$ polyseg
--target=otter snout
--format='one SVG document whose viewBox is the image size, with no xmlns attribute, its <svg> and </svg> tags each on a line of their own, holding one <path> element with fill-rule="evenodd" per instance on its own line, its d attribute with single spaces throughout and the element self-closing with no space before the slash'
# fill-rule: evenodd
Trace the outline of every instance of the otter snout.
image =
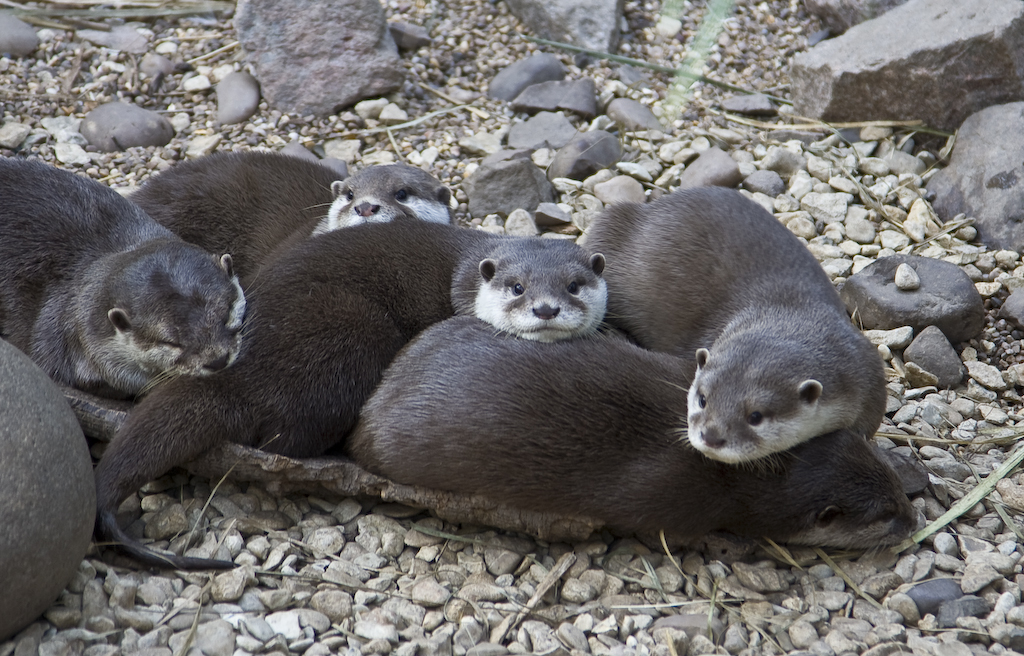
<svg viewBox="0 0 1024 656">
<path fill-rule="evenodd" d="M 368 202 L 363 202 L 353 208 L 356 213 L 357 214 L 362 217 L 369 217 L 379 212 L 381 208 L 381 206 L 377 204 L 372 204 Z"/>
<path fill-rule="evenodd" d="M 229 353 L 224 353 L 223 355 L 211 361 L 204 364 L 204 369 L 208 370 L 213 372 L 223 370 L 230 364 L 231 358 Z"/>
<path fill-rule="evenodd" d="M 553 307 L 546 303 L 544 303 L 539 306 L 535 306 L 532 310 L 534 315 L 543 320 L 551 320 L 558 316 L 560 312 L 560 307 Z"/>
<path fill-rule="evenodd" d="M 726 441 L 721 435 L 718 429 L 714 427 L 708 427 L 700 431 L 699 438 L 707 448 L 714 449 L 721 449 L 726 445 Z"/>
</svg>

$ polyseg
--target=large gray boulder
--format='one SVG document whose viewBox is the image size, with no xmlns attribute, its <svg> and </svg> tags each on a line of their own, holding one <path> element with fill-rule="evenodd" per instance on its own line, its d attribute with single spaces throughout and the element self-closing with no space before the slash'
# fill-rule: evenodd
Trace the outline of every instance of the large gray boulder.
<svg viewBox="0 0 1024 656">
<path fill-rule="evenodd" d="M 0 596 L 0 642 L 13 635 L 47 609 L 75 574 L 90 543 L 95 517 L 95 489 L 90 456 L 85 439 L 73 413 L 55 384 L 22 353 L 0 339 L 0 527 L 0 573 L 4 594 Z"/>
<path fill-rule="evenodd" d="M 365 98 L 380 97 L 400 88 L 404 75 L 397 49 L 387 25 L 382 5 L 376 0 L 339 0 L 328 2 L 313 0 L 239 0 L 234 21 L 239 39 L 254 69 L 264 97 L 272 108 L 291 113 L 325 116 Z"/>
<path fill-rule="evenodd" d="M 803 0 L 808 11 L 819 18 L 824 26 L 828 28 L 833 34 L 842 34 L 850 28 L 862 22 L 878 17 L 893 8 L 906 2 L 908 0 Z"/>
<path fill-rule="evenodd" d="M 514 15 L 520 19 L 533 33 L 542 38 L 571 43 L 578 46 L 606 52 L 615 52 L 618 44 L 621 20 L 623 15 L 624 0 L 507 0 L 507 4 Z"/>
<path fill-rule="evenodd" d="M 468 178 L 462 184 L 468 198 L 468 208 L 471 215 L 480 218 L 493 213 L 507 216 L 517 209 L 532 211 L 542 202 L 551 202 L 555 200 L 554 189 L 541 170 L 529 158 L 514 158 L 498 161 L 486 161 Z"/>
<path fill-rule="evenodd" d="M 901 120 L 920 119 L 930 126 L 954 131 L 967 116 L 985 107 L 1024 99 L 1024 4 L 1018 0 L 910 0 L 877 18 L 857 25 L 838 38 L 825 41 L 793 59 L 790 76 L 795 113 L 828 121 Z"/>
<path fill-rule="evenodd" d="M 32 53 L 39 46 L 39 38 L 32 26 L 22 21 L 10 13 L 10 12 L 0 12 L 0 54 L 8 54 L 19 57 Z"/>
<path fill-rule="evenodd" d="M 80 124 L 81 135 L 92 145 L 104 152 L 120 151 L 132 147 L 163 146 L 170 142 L 174 134 L 174 129 L 169 120 L 161 114 L 130 103 L 118 102 L 110 102 L 99 106 L 88 113 Z"/>
<path fill-rule="evenodd" d="M 933 207 L 942 220 L 948 220 L 961 213 L 974 217 L 980 240 L 992 249 L 1010 249 L 1024 252 L 1024 101 L 988 108 L 970 116 L 960 128 L 949 166 L 936 174 L 927 184 L 928 190 L 935 193 Z"/>
</svg>

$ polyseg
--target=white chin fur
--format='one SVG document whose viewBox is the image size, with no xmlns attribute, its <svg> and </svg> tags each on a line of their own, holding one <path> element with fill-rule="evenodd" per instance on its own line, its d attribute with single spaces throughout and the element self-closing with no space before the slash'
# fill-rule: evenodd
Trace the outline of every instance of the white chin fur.
<svg viewBox="0 0 1024 656">
<path fill-rule="evenodd" d="M 410 197 L 399 203 L 407 208 L 421 220 L 429 222 L 441 223 L 446 224 L 450 223 L 450 217 L 448 211 L 441 203 L 430 201 L 417 197 Z"/>
</svg>

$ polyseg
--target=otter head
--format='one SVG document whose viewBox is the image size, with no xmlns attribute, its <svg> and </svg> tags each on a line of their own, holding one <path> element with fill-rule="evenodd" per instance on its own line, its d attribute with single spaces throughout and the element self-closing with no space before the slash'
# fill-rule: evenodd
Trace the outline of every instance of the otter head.
<svg viewBox="0 0 1024 656">
<path fill-rule="evenodd" d="M 543 240 L 517 240 L 513 245 L 501 249 L 498 255 L 480 261 L 478 271 L 480 277 L 474 308 L 475 315 L 499 329 L 525 339 L 549 342 L 590 334 L 596 331 L 604 317 L 607 300 L 607 286 L 601 275 L 606 264 L 602 254 L 590 254 L 575 244 Z"/>
<path fill-rule="evenodd" d="M 688 437 L 692 445 L 710 458 L 731 463 L 753 460 L 791 447 L 813 437 L 846 425 L 856 408 L 845 408 L 833 389 L 831 395 L 809 369 L 808 355 L 800 345 L 751 332 L 739 338 L 716 342 L 711 351 L 701 348 L 696 351 L 696 372 L 688 393 Z"/>
<path fill-rule="evenodd" d="M 230 366 L 239 354 L 246 301 L 232 266 L 231 255 L 214 257 L 193 246 L 178 242 L 166 242 L 156 245 L 147 245 L 126 254 L 133 257 L 106 289 L 111 306 L 105 313 L 106 328 L 101 331 L 106 337 L 95 342 L 91 355 L 103 378 L 116 389 L 131 394 L 143 393 L 146 387 L 166 377 L 209 375 Z"/>
<path fill-rule="evenodd" d="M 320 222 L 312 234 L 317 234 L 364 223 L 387 222 L 399 219 L 413 219 L 447 224 L 451 222 L 450 191 L 436 179 L 417 168 L 400 164 L 368 167 L 348 179 L 332 183 L 331 188 L 334 198 L 327 217 Z"/>
</svg>

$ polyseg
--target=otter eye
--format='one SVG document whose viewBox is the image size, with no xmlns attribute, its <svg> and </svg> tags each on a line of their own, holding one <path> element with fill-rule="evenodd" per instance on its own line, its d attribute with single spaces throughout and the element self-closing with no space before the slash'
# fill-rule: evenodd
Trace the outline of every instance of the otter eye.
<svg viewBox="0 0 1024 656">
<path fill-rule="evenodd" d="M 352 201 L 354 198 L 354 193 L 352 190 L 348 190 L 345 196 L 348 201 Z"/>
<path fill-rule="evenodd" d="M 698 397 L 698 403 L 699 407 L 703 409 L 704 408 L 706 407 L 706 398 L 703 394 L 699 394 Z"/>
<path fill-rule="evenodd" d="M 522 295 L 525 291 L 525 289 L 521 283 L 517 283 L 512 286 L 512 293 L 516 296 Z"/>
<path fill-rule="evenodd" d="M 571 295 L 577 295 L 580 289 L 580 285 L 574 281 L 568 285 L 567 290 Z"/>
<path fill-rule="evenodd" d="M 755 411 L 748 415 L 747 419 L 748 423 L 752 426 L 756 426 L 760 424 L 763 420 L 763 416 L 761 412 Z"/>
<path fill-rule="evenodd" d="M 182 348 L 180 344 L 172 341 L 160 340 L 156 343 L 160 346 L 178 349 Z"/>
<path fill-rule="evenodd" d="M 395 193 L 395 199 L 399 201 L 404 201 L 408 197 L 408 193 L 405 189 L 401 189 Z"/>
</svg>

